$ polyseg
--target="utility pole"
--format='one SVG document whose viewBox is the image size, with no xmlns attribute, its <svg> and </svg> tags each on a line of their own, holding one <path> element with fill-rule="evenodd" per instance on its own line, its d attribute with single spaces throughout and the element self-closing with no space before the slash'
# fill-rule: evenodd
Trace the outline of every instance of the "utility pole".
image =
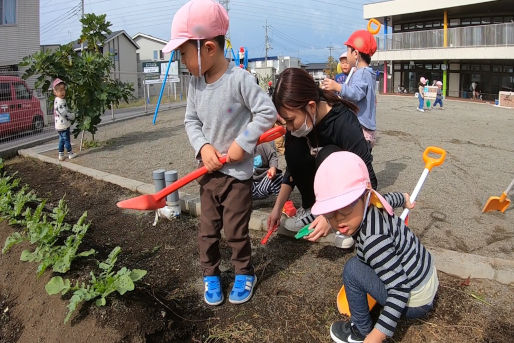
<svg viewBox="0 0 514 343">
<path fill-rule="evenodd" d="M 326 48 L 330 50 L 329 51 L 330 57 L 332 57 L 332 50 L 336 50 L 335 49 L 333 46 L 329 46 Z"/>
<path fill-rule="evenodd" d="M 86 0 L 81 0 L 81 19 L 85 18 L 84 17 L 84 1 Z M 81 55 L 83 52 L 83 42 L 81 42 Z M 83 25 L 82 23 L 82 27 L 83 29 Z"/>
<path fill-rule="evenodd" d="M 268 51 L 272 49 L 270 42 L 268 33 L 268 29 L 272 27 L 271 26 L 267 24 L 267 20 L 266 19 L 265 32 L 265 66 L 267 66 L 268 55 Z"/>
</svg>

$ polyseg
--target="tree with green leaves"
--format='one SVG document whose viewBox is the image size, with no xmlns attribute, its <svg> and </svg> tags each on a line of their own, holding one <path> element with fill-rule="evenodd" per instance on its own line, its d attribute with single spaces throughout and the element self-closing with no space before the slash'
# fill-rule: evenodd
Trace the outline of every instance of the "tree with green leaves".
<svg viewBox="0 0 514 343">
<path fill-rule="evenodd" d="M 52 80 L 56 78 L 62 79 L 67 84 L 66 97 L 68 107 L 76 114 L 74 133 L 75 138 L 82 132 L 88 132 L 92 134 L 93 140 L 103 113 L 112 106 L 117 106 L 122 100 L 126 102 L 132 97 L 133 85 L 110 78 L 111 70 L 113 66 L 112 55 L 103 55 L 102 46 L 110 32 L 111 23 L 106 20 L 106 15 L 86 14 L 81 20 L 83 27 L 79 42 L 84 44 L 85 48 L 81 52 L 74 51 L 71 43 L 60 47 L 55 51 L 41 51 L 24 58 L 21 65 L 28 67 L 23 76 L 25 79 L 33 76 L 37 76 L 35 87 L 39 89 L 44 93 L 49 89 Z"/>
<path fill-rule="evenodd" d="M 334 78 L 334 77 L 337 73 L 337 61 L 331 56 L 329 56 L 327 63 L 327 67 L 324 71 L 325 74 L 330 78 Z"/>
</svg>

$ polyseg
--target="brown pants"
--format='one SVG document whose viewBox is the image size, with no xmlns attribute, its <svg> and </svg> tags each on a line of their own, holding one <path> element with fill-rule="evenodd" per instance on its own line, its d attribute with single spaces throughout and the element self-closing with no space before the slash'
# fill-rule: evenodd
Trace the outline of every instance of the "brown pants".
<svg viewBox="0 0 514 343">
<path fill-rule="evenodd" d="M 225 238 L 232 251 L 231 261 L 237 274 L 253 275 L 254 271 L 251 261 L 251 245 L 248 228 L 252 207 L 251 189 L 252 179 L 242 181 L 219 172 L 215 172 L 206 175 L 199 179 L 200 187 L 201 208 L 200 225 L 198 236 L 199 251 L 200 261 L 204 276 L 220 275 L 219 267 L 221 259 L 219 248 L 219 241 L 221 237 L 221 229 L 224 228 Z"/>
</svg>

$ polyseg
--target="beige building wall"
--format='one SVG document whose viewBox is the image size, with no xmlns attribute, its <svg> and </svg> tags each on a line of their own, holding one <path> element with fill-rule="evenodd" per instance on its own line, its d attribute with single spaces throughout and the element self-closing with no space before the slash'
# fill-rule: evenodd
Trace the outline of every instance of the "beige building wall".
<svg viewBox="0 0 514 343">
<path fill-rule="evenodd" d="M 139 53 L 139 57 L 140 61 L 150 60 L 154 60 L 154 51 L 158 51 L 158 56 L 157 60 L 169 60 L 170 53 L 164 54 L 163 59 L 159 59 L 160 55 L 159 52 L 164 48 L 165 44 L 157 42 L 157 41 L 146 38 L 147 37 L 137 36 L 134 40 L 140 47 L 136 52 Z"/>
<path fill-rule="evenodd" d="M 16 24 L 12 25 L 0 25 L 0 66 L 12 65 L 16 65 L 25 57 L 39 51 L 40 47 L 40 31 L 39 8 L 39 0 L 18 0 L 16 3 Z"/>
<path fill-rule="evenodd" d="M 117 53 L 114 59 L 113 76 L 114 78 L 124 82 L 132 84 L 134 90 L 133 95 L 138 96 L 137 67 L 137 61 L 136 48 L 122 33 L 107 42 L 104 48 L 104 54 L 108 54 L 111 52 L 117 52 Z"/>
</svg>

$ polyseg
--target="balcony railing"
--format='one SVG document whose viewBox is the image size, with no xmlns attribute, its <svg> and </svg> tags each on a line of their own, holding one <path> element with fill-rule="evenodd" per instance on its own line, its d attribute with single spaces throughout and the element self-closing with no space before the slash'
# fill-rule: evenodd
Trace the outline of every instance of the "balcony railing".
<svg viewBox="0 0 514 343">
<path fill-rule="evenodd" d="M 514 23 L 509 23 L 496 24 L 451 28 L 448 29 L 447 43 L 447 48 L 472 47 L 501 46 L 505 46 L 514 45 Z M 378 51 L 440 48 L 444 47 L 444 29 L 438 29 L 436 30 L 430 30 L 388 34 L 389 35 L 376 36 Z"/>
</svg>

